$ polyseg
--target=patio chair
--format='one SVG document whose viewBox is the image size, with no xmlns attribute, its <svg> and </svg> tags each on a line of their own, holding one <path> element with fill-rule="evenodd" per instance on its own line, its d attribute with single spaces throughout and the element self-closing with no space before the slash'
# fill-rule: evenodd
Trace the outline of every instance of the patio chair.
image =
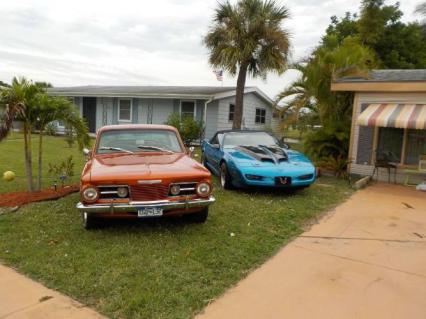
<svg viewBox="0 0 426 319">
<path fill-rule="evenodd" d="M 378 181 L 379 177 L 379 169 L 382 168 L 387 169 L 388 175 L 388 181 L 390 184 L 391 180 L 391 169 L 393 169 L 394 183 L 396 183 L 396 176 L 398 163 L 398 159 L 395 155 L 394 153 L 387 151 L 383 151 L 378 154 L 374 165 L 374 169 L 373 171 L 372 178 L 373 180 L 375 173 L 376 175 L 376 181 Z"/>
</svg>

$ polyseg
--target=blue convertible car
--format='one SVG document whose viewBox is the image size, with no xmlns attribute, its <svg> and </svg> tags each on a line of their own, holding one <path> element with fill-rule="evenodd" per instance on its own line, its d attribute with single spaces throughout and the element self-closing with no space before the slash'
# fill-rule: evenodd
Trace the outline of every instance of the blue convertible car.
<svg viewBox="0 0 426 319">
<path fill-rule="evenodd" d="M 305 188 L 312 184 L 315 180 L 316 174 L 316 170 L 312 163 L 304 155 L 300 153 L 281 146 L 275 137 L 263 131 L 241 130 L 229 130 L 225 131 L 218 131 L 211 140 L 204 140 L 202 144 L 202 163 L 215 174 L 220 177 L 221 186 L 224 188 L 257 186 L 259 187 Z"/>
</svg>

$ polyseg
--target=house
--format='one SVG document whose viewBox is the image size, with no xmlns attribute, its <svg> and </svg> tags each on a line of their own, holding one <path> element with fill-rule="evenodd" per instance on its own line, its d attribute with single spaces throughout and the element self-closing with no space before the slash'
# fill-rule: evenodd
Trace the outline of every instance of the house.
<svg viewBox="0 0 426 319">
<path fill-rule="evenodd" d="M 79 108 L 81 116 L 86 119 L 91 133 L 95 133 L 97 129 L 105 125 L 116 124 L 140 123 L 151 124 L 163 124 L 173 112 L 177 112 L 186 116 L 191 116 L 205 124 L 205 138 L 211 138 L 216 131 L 232 128 L 235 105 L 235 87 L 182 86 L 80 86 L 76 87 L 57 87 L 47 90 L 50 95 L 70 97 Z M 273 118 L 273 101 L 264 93 L 256 87 L 247 87 L 244 94 L 243 117 L 243 127 L 247 129 L 267 129 L 277 124 L 278 119 Z"/>
<path fill-rule="evenodd" d="M 426 166 L 424 160 L 426 153 L 426 69 L 416 70 L 371 70 L 369 78 L 343 78 L 335 80 L 331 85 L 332 92 L 349 91 L 354 92 L 353 112 L 349 154 L 351 162 L 348 169 L 350 174 L 363 175 L 372 175 L 376 166 L 383 166 L 379 169 L 379 180 L 389 180 L 394 178 L 394 170 L 397 182 L 407 182 L 408 177 L 416 183 L 426 178 Z M 397 170 L 390 169 L 391 175 L 383 163 L 396 163 Z"/>
</svg>

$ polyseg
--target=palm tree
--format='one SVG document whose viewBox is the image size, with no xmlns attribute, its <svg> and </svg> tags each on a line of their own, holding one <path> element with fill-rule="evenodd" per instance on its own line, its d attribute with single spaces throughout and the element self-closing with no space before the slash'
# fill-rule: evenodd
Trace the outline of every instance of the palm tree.
<svg viewBox="0 0 426 319">
<path fill-rule="evenodd" d="M 286 70 L 289 51 L 289 33 L 281 27 L 282 22 L 290 17 L 286 7 L 277 5 L 275 1 L 271 0 L 264 1 L 260 0 L 241 0 L 233 6 L 229 1 L 219 3 L 213 19 L 213 24 L 204 39 L 205 46 L 210 50 L 209 63 L 216 68 L 222 68 L 234 76 L 238 73 L 237 82 L 234 119 L 233 124 L 233 129 L 241 129 L 243 110 L 243 98 L 247 72 L 254 77 L 266 78 L 267 73 L 272 71 L 281 74 Z"/>
<path fill-rule="evenodd" d="M 276 105 L 284 100 L 284 103 L 281 108 L 282 113 L 289 110 L 297 114 L 303 109 L 309 109 L 317 113 L 323 126 L 329 123 L 342 121 L 342 119 L 350 119 L 352 105 L 347 99 L 351 97 L 346 94 L 338 94 L 331 92 L 330 87 L 332 80 L 338 77 L 355 76 L 368 77 L 368 70 L 372 68 L 375 64 L 375 57 L 373 52 L 359 43 L 357 39 L 347 38 L 341 45 L 333 48 L 325 47 L 320 47 L 315 50 L 310 58 L 293 66 L 293 69 L 298 70 L 300 74 L 299 78 L 288 87 L 276 96 Z"/>
<path fill-rule="evenodd" d="M 81 149 L 90 143 L 90 139 L 87 126 L 84 120 L 79 115 L 76 106 L 66 98 L 60 97 L 53 97 L 46 94 L 38 94 L 35 113 L 37 114 L 37 120 L 36 125 L 39 131 L 39 142 L 38 165 L 38 170 L 37 189 L 41 191 L 42 183 L 42 175 L 43 140 L 44 132 L 47 125 L 48 124 L 54 121 L 60 120 L 70 127 L 76 132 L 78 144 Z"/>
<path fill-rule="evenodd" d="M 32 152 L 32 131 L 37 128 L 40 132 L 39 138 L 38 171 L 38 189 L 41 189 L 42 163 L 42 146 L 44 130 L 47 124 L 56 120 L 61 120 L 71 127 L 75 130 L 80 148 L 90 143 L 87 126 L 83 119 L 81 119 L 74 104 L 62 97 L 51 97 L 47 95 L 45 89 L 47 85 L 43 83 L 34 83 L 23 78 L 20 79 L 14 78 L 10 87 L 0 87 L 0 105 L 4 109 L 0 125 L 0 141 L 6 137 L 12 126 L 14 120 L 23 122 L 24 144 L 24 149 L 27 184 L 28 191 L 33 191 Z"/>
<path fill-rule="evenodd" d="M 5 138 L 12 127 L 13 120 L 18 120 L 23 122 L 24 140 L 24 149 L 27 184 L 27 189 L 32 192 L 33 188 L 32 177 L 32 160 L 31 135 L 36 116 L 34 112 L 34 103 L 37 96 L 41 91 L 41 88 L 25 78 L 14 78 L 10 86 L 8 87 L 1 87 L 0 96 L 0 103 L 4 108 L 0 128 L 0 141 Z"/>
</svg>

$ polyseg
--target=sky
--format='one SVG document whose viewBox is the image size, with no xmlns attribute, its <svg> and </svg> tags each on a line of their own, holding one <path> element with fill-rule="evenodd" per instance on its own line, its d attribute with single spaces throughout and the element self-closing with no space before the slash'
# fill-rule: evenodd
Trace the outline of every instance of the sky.
<svg viewBox="0 0 426 319">
<path fill-rule="evenodd" d="M 208 63 L 208 52 L 201 42 L 209 27 L 218 0 L 122 0 L 118 1 L 102 0 L 75 0 L 69 1 L 47 0 L 0 1 L 1 30 L 0 35 L 0 80 L 9 83 L 13 76 L 24 76 L 35 81 L 45 81 L 57 86 L 92 85 L 197 85 L 220 86 Z M 307 55 L 318 43 L 330 21 L 332 15 L 343 16 L 346 11 L 358 12 L 360 0 L 276 0 L 280 4 L 285 5 L 290 11 L 291 18 L 282 25 L 291 33 L 291 60 L 297 60 Z M 288 71 L 280 76 L 271 73 L 266 80 L 248 78 L 246 86 L 257 86 L 272 98 L 298 76 L 294 71 Z M 404 13 L 403 21 L 411 21 L 421 18 L 413 13 L 420 0 L 401 0 L 401 9 Z M 236 79 L 225 72 L 223 86 L 236 86 Z M 387 0 L 388 5 L 397 1 Z"/>
</svg>

